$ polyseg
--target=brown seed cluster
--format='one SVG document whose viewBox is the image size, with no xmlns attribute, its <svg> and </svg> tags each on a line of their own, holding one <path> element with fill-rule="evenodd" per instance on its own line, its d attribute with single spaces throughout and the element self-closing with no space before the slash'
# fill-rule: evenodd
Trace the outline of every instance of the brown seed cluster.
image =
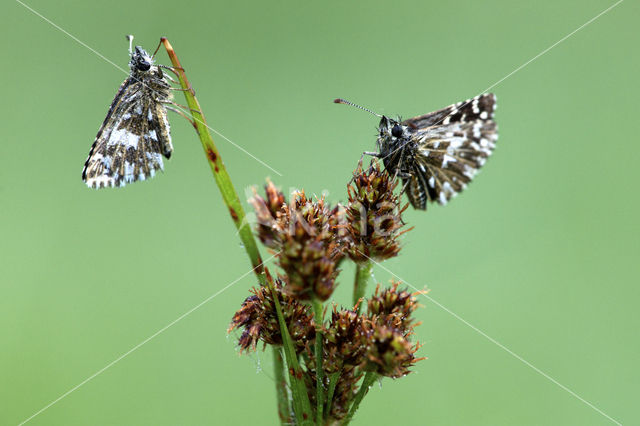
<svg viewBox="0 0 640 426">
<path fill-rule="evenodd" d="M 265 246 L 277 251 L 278 264 L 284 272 L 283 278 L 286 282 L 285 291 L 300 300 L 308 300 L 313 297 L 323 301 L 330 297 L 336 285 L 335 280 L 339 271 L 338 266 L 344 255 L 343 244 L 338 231 L 339 211 L 337 207 L 329 207 L 323 198 L 316 200 L 308 199 L 303 190 L 293 195 L 292 200 L 287 204 L 284 195 L 269 181 L 266 187 L 266 199 L 256 194 L 251 201 L 255 209 L 258 221 L 258 236 Z"/>
<path fill-rule="evenodd" d="M 397 378 L 407 375 L 414 364 L 425 358 L 418 358 L 414 355 L 421 345 L 411 342 L 414 327 L 418 325 L 413 317 L 413 313 L 417 307 L 416 294 L 399 289 L 399 283 L 395 282 L 391 287 L 383 289 L 379 286 L 369 302 L 367 314 L 359 314 L 356 309 L 340 309 L 333 307 L 330 320 L 323 329 L 323 365 L 324 389 L 330 388 L 332 377 L 337 374 L 337 380 L 331 406 L 331 417 L 338 420 L 346 417 L 348 404 L 353 398 L 359 382 L 365 372 L 370 371 L 386 377 Z M 307 366 L 309 378 L 305 380 L 310 400 L 315 400 L 316 390 L 316 368 L 313 350 L 315 342 L 307 341 L 306 357 L 310 362 Z"/>
<path fill-rule="evenodd" d="M 341 261 L 347 257 L 359 264 L 372 260 L 383 260 L 397 255 L 400 250 L 399 236 L 404 225 L 401 216 L 407 206 L 401 207 L 398 195 L 394 194 L 398 182 L 374 163 L 365 171 L 359 163 L 348 189 L 348 205 L 344 208 L 330 207 L 323 198 L 311 200 L 303 191 L 292 194 L 290 201 L 269 181 L 265 187 L 265 197 L 256 194 L 251 200 L 257 216 L 257 234 L 262 243 L 275 253 L 281 273 L 277 279 L 272 279 L 267 270 L 267 278 L 274 286 L 290 334 L 300 361 L 309 400 L 314 410 L 316 406 L 318 369 L 322 369 L 322 384 L 324 397 L 332 396 L 325 409 L 327 424 L 345 420 L 365 372 L 374 372 L 380 376 L 395 378 L 405 376 L 420 358 L 414 356 L 420 345 L 411 341 L 416 323 L 413 313 L 417 307 L 415 295 L 399 288 L 399 282 L 387 288 L 377 287 L 373 295 L 366 301 L 367 313 L 360 313 L 357 308 L 341 309 L 334 305 L 329 320 L 322 324 L 315 323 L 310 301 L 326 301 L 335 289 Z M 233 318 L 229 330 L 242 329 L 239 344 L 241 350 L 255 350 L 259 341 L 272 345 L 282 345 L 282 338 L 271 291 L 266 286 L 253 289 Z M 317 363 L 316 340 L 322 334 L 321 363 Z"/>
<path fill-rule="evenodd" d="M 390 288 L 383 289 L 378 285 L 373 296 L 370 297 L 367 302 L 369 315 L 377 318 L 376 322 L 410 333 L 417 324 L 412 324 L 413 319 L 412 314 L 418 306 L 416 298 L 417 293 L 411 293 L 406 290 L 398 290 L 399 282 L 394 282 Z"/>
<path fill-rule="evenodd" d="M 399 290 L 399 282 L 394 282 L 392 286 L 383 290 L 378 286 L 375 293 L 368 302 L 367 314 L 357 314 L 355 310 L 333 310 L 331 321 L 325 332 L 325 370 L 328 374 L 339 369 L 359 367 L 363 371 L 374 371 L 381 375 L 396 378 L 407 374 L 410 368 L 417 360 L 414 355 L 419 346 L 410 342 L 414 327 L 418 325 L 413 317 L 413 313 L 418 306 L 415 295 L 405 290 Z"/>
<path fill-rule="evenodd" d="M 368 321 L 363 324 L 364 332 L 363 344 L 367 344 L 367 350 L 365 354 L 366 359 L 361 366 L 363 370 L 376 372 L 378 375 L 394 378 L 398 378 L 406 375 L 411 371 L 408 369 L 418 361 L 425 358 L 416 358 L 414 354 L 419 349 L 420 345 L 411 343 L 404 334 L 402 330 L 397 329 L 372 321 Z"/>
<path fill-rule="evenodd" d="M 228 329 L 228 333 L 237 328 L 244 328 L 239 340 L 240 350 L 255 350 L 258 342 L 261 341 L 265 344 L 276 345 L 282 345 L 282 339 L 274 302 L 270 289 L 264 285 L 250 290 L 252 295 L 245 299 L 240 309 L 236 312 Z M 282 282 L 278 279 L 272 279 L 267 269 L 267 277 L 273 284 L 280 303 L 285 321 L 288 325 L 289 332 L 296 346 L 296 350 L 300 352 L 305 349 L 306 342 L 315 340 L 315 327 L 312 310 L 309 305 L 300 302 L 293 297 L 283 292 Z"/>
<path fill-rule="evenodd" d="M 355 310 L 349 310 L 345 309 L 339 310 L 334 306 L 330 322 L 324 333 L 324 368 L 327 374 L 331 374 L 344 369 L 352 369 L 361 363 L 363 358 L 365 349 L 361 344 L 363 316 L 359 315 Z"/>
<path fill-rule="evenodd" d="M 346 208 L 348 243 L 348 256 L 357 263 L 369 260 L 383 260 L 397 255 L 400 250 L 398 236 L 402 234 L 399 229 L 405 226 L 401 216 L 408 206 L 400 207 L 400 197 L 393 192 L 399 182 L 387 173 L 381 170 L 378 162 L 374 161 L 368 169 L 364 170 L 360 162 L 355 172 L 352 183 L 348 187 L 349 202 Z"/>
<path fill-rule="evenodd" d="M 383 289 L 378 285 L 373 296 L 368 301 L 368 320 L 363 323 L 363 343 L 368 344 L 364 362 L 360 366 L 367 371 L 374 371 L 380 375 L 395 378 L 401 377 L 409 373 L 409 368 L 422 358 L 416 358 L 415 353 L 420 347 L 419 343 L 414 344 L 410 341 L 414 328 L 418 325 L 413 316 L 413 312 L 418 308 L 416 296 L 422 292 L 412 293 L 398 289 L 400 282 L 394 282 L 391 287 Z"/>
</svg>

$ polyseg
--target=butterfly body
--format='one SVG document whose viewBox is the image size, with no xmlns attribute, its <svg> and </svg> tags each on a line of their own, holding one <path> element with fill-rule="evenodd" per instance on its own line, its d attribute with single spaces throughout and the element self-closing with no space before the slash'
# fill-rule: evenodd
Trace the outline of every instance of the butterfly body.
<svg viewBox="0 0 640 426">
<path fill-rule="evenodd" d="M 492 94 L 484 94 L 471 99 L 458 103 L 434 112 L 402 121 L 382 116 L 379 126 L 379 135 L 377 141 L 378 151 L 377 156 L 383 160 L 386 170 L 402 179 L 409 200 L 413 207 L 425 210 L 428 202 L 437 202 L 444 205 L 454 196 L 465 188 L 491 154 L 497 139 L 497 127 L 493 119 L 496 97 Z"/>
<path fill-rule="evenodd" d="M 170 158 L 173 148 L 171 142 L 170 131 L 165 104 L 171 100 L 171 87 L 159 66 L 153 64 L 153 60 L 144 49 L 138 46 L 131 50 L 130 75 L 121 85 L 98 132 L 87 159 L 82 174 L 82 180 L 91 188 L 117 187 L 154 176 L 158 170 L 163 170 L 163 157 Z"/>
</svg>

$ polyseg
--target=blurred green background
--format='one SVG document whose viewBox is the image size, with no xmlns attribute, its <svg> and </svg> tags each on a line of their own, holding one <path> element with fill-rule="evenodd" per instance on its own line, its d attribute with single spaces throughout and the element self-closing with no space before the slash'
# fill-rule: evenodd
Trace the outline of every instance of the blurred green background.
<svg viewBox="0 0 640 426">
<path fill-rule="evenodd" d="M 431 297 L 619 422 L 639 425 L 637 402 L 640 381 L 639 300 L 638 141 L 639 3 L 627 0 L 497 86 L 500 138 L 494 155 L 466 192 L 446 207 L 434 206 L 426 213 L 410 210 L 405 219 L 416 228 L 405 236 L 402 256 L 383 264 L 414 286 L 431 288 Z M 82 184 L 80 174 L 90 145 L 125 74 L 12 0 L 1 4 L 3 47 L 0 164 L 0 424 L 18 424 L 249 270 L 249 266 L 190 124 L 176 115 L 171 116 L 175 152 L 161 176 L 117 190 L 91 191 Z M 111 1 L 97 2 L 28 0 L 29 5 L 124 69 L 129 61 L 124 34 L 134 33 L 138 43 L 153 51 L 160 36 L 168 36 L 189 74 L 210 125 L 281 173 L 277 175 L 218 136 L 217 142 L 239 193 L 269 176 L 284 189 L 298 187 L 317 194 L 325 191 L 332 202 L 345 201 L 345 185 L 362 151 L 375 148 L 375 116 L 330 102 L 339 95 L 384 114 L 418 115 L 476 95 L 614 3 L 606 0 L 515 2 L 510 1 L 226 2 Z M 270 352 L 239 356 L 227 324 L 256 281 L 249 275 L 33 419 L 32 425 L 98 425 L 277 424 Z M 382 381 L 364 401 L 354 424 L 461 425 L 604 425 L 614 423 L 436 305 L 424 299 L 417 336 L 424 345 L 419 354 L 426 357 L 406 379 Z M 353 269 L 346 267 L 335 300 L 349 303 Z M 377 267 L 375 279 L 386 284 L 392 275 Z"/>
</svg>

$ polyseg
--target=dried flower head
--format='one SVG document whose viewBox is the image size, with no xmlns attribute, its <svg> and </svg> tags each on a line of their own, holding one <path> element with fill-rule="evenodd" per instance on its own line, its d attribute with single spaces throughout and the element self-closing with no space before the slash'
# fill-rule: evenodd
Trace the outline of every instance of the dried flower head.
<svg viewBox="0 0 640 426">
<path fill-rule="evenodd" d="M 324 370 L 328 375 L 349 366 L 356 366 L 362 363 L 365 349 L 362 345 L 361 335 L 363 334 L 362 323 L 365 317 L 359 314 L 354 310 L 339 310 L 334 306 L 330 323 L 324 332 L 324 339 L 323 346 L 325 354 L 324 357 Z"/>
<path fill-rule="evenodd" d="M 244 328 L 239 340 L 240 350 L 256 349 L 258 341 L 262 341 L 266 344 L 282 345 L 282 338 L 271 291 L 266 285 L 251 289 L 252 295 L 245 299 L 241 307 L 234 315 L 227 332 L 230 332 L 236 328 Z M 312 310 L 308 305 L 299 302 L 287 294 L 283 292 L 280 280 L 273 280 L 267 271 L 267 279 L 272 282 L 276 291 L 289 332 L 298 352 L 304 350 L 307 341 L 315 340 L 315 327 Z"/>
<path fill-rule="evenodd" d="M 394 192 L 398 184 L 396 179 L 381 169 L 375 160 L 366 171 L 359 162 L 352 184 L 348 185 L 349 202 L 347 208 L 330 207 L 323 198 L 311 200 L 301 191 L 293 194 L 288 202 L 283 194 L 269 181 L 265 188 L 265 199 L 257 193 L 251 201 L 258 219 L 257 234 L 264 245 L 275 252 L 281 275 L 275 281 L 267 274 L 267 278 L 274 287 L 300 363 L 300 370 L 290 377 L 291 383 L 304 386 L 312 411 L 319 404 L 325 405 L 325 424 L 336 424 L 347 418 L 363 377 L 376 378 L 370 373 L 395 378 L 406 375 L 418 360 L 414 355 L 421 345 L 410 342 L 416 323 L 412 315 L 417 306 L 415 294 L 399 289 L 399 283 L 393 283 L 390 288 L 382 289 L 380 285 L 367 303 L 367 314 L 359 313 L 360 300 L 354 309 L 339 309 L 334 305 L 330 321 L 319 325 L 314 322 L 313 306 L 321 317 L 322 305 L 316 302 L 328 300 L 334 289 L 340 263 L 347 255 L 362 267 L 364 261 L 386 259 L 397 255 L 400 249 L 398 238 L 404 225 L 401 216 L 408 204 L 401 208 L 399 198 Z M 239 340 L 241 350 L 255 349 L 259 340 L 267 344 L 282 345 L 282 338 L 270 287 L 255 288 L 235 315 L 229 329 L 244 328 Z M 315 401 L 323 397 L 331 401 Z"/>
<path fill-rule="evenodd" d="M 324 197 L 314 201 L 306 197 L 303 191 L 295 193 L 290 203 L 285 203 L 283 194 L 276 190 L 272 183 L 266 185 L 266 200 L 257 195 L 251 200 L 258 218 L 258 237 L 268 247 L 278 251 L 278 264 L 285 273 L 286 281 L 285 291 L 295 296 L 300 300 L 307 300 L 315 297 L 323 301 L 329 298 L 335 288 L 335 280 L 339 271 L 338 266 L 344 255 L 337 228 L 339 210 L 326 205 Z"/>
<path fill-rule="evenodd" d="M 401 248 L 397 240 L 400 233 L 400 229 L 404 224 L 401 216 L 408 204 L 403 207 L 400 206 L 400 197 L 393 193 L 399 182 L 386 172 L 381 170 L 378 162 L 374 160 L 368 170 L 363 170 L 361 161 L 354 173 L 352 183 L 348 185 L 349 202 L 346 209 L 347 223 L 346 227 L 349 244 L 348 254 L 351 259 L 357 262 L 362 262 L 370 259 L 381 260 L 396 256 Z"/>
<path fill-rule="evenodd" d="M 271 181 L 267 181 L 265 187 L 266 199 L 256 194 L 249 200 L 253 206 L 257 217 L 257 234 L 262 243 L 268 248 L 279 249 L 281 228 L 282 224 L 280 220 L 286 200 L 283 193 L 277 189 Z"/>
<path fill-rule="evenodd" d="M 400 282 L 393 282 L 391 287 L 382 289 L 380 285 L 377 286 L 375 292 L 368 301 L 368 313 L 371 319 L 375 317 L 378 323 L 392 327 L 405 332 L 405 336 L 413 330 L 415 320 L 412 316 L 413 312 L 417 309 L 418 303 L 415 296 L 419 293 L 411 293 L 406 290 L 398 290 Z"/>
<path fill-rule="evenodd" d="M 420 347 L 420 345 L 411 343 L 402 331 L 373 321 L 364 321 L 363 326 L 365 331 L 363 344 L 366 344 L 365 358 L 360 367 L 366 371 L 373 371 L 380 375 L 393 378 L 398 378 L 404 376 L 410 372 L 409 368 L 424 358 L 416 358 L 415 353 Z"/>
</svg>

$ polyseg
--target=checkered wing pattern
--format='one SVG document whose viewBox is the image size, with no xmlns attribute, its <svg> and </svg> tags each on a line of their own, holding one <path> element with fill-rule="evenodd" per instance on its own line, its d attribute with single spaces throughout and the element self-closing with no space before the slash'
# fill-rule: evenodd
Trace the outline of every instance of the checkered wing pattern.
<svg viewBox="0 0 640 426">
<path fill-rule="evenodd" d="M 497 125 L 492 119 L 496 105 L 496 97 L 492 94 L 485 94 L 429 114 L 403 121 L 402 123 L 412 130 L 411 139 L 414 150 L 409 168 L 409 176 L 405 177 L 406 192 L 412 205 L 419 209 L 426 209 L 427 201 L 436 201 L 443 205 L 465 188 L 492 153 L 497 139 Z"/>
<path fill-rule="evenodd" d="M 163 156 L 170 159 L 172 148 L 166 105 L 171 97 L 171 89 L 159 67 L 153 65 L 152 59 L 141 47 L 137 47 L 130 62 L 131 74 L 121 86 L 93 143 L 82 173 L 82 179 L 90 188 L 120 187 L 133 182 L 153 177 L 158 170 L 163 170 Z"/>
</svg>

